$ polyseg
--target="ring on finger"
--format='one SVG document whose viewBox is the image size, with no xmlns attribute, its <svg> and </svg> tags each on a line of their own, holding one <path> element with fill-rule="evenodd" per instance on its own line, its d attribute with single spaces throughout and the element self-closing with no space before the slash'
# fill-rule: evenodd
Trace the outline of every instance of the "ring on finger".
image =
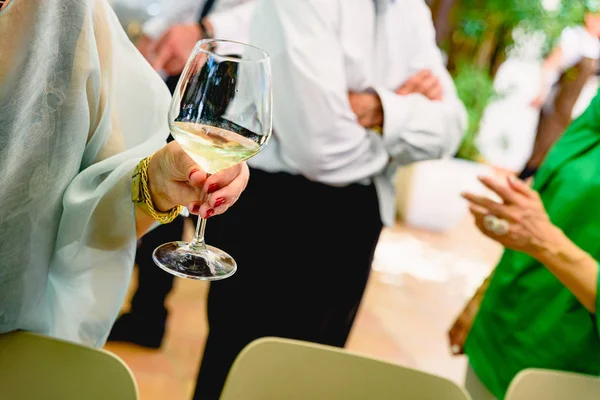
<svg viewBox="0 0 600 400">
<path fill-rule="evenodd" d="M 508 221 L 504 219 L 499 218 L 492 214 L 487 214 L 483 219 L 483 224 L 485 229 L 490 232 L 498 236 L 506 235 L 510 229 L 510 225 Z"/>
</svg>

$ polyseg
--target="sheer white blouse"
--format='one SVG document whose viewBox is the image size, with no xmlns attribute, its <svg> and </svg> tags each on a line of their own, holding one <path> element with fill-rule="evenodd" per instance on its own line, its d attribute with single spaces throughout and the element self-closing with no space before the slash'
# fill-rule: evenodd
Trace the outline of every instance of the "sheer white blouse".
<svg viewBox="0 0 600 400">
<path fill-rule="evenodd" d="M 138 161 L 163 146 L 168 135 L 167 112 L 170 95 L 162 80 L 131 44 L 106 0 L 13 0 L 0 14 L 0 331 L 28 330 L 94 346 L 102 346 L 124 300 L 134 262 L 136 240 L 134 212 L 131 196 L 131 174 Z"/>
</svg>

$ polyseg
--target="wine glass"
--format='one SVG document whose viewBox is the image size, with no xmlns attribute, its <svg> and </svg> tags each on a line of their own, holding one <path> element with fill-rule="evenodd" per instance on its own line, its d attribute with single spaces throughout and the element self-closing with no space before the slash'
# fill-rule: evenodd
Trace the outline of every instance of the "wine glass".
<svg viewBox="0 0 600 400">
<path fill-rule="evenodd" d="M 186 64 L 173 95 L 169 115 L 169 124 L 172 135 L 190 157 L 209 174 L 213 174 L 250 158 L 258 153 L 267 143 L 272 131 L 272 102 L 270 58 L 264 51 L 251 45 L 227 40 L 207 39 L 197 43 Z M 234 274 L 237 268 L 235 260 L 223 250 L 205 244 L 204 235 L 206 220 L 199 217 L 193 241 L 189 242 L 179 241 L 166 243 L 156 248 L 153 254 L 154 262 L 164 270 L 179 277 L 212 281 L 226 278 Z"/>
</svg>

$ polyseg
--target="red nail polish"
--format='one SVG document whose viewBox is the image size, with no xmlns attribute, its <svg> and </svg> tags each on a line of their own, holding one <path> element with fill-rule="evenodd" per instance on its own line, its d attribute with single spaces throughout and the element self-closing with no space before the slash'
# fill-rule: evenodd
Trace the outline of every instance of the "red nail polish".
<svg viewBox="0 0 600 400">
<path fill-rule="evenodd" d="M 188 177 L 188 181 L 190 181 L 193 174 L 199 171 L 198 169 L 195 169 L 191 171 Z"/>
<path fill-rule="evenodd" d="M 200 210 L 200 206 L 199 204 L 195 204 L 192 208 L 191 212 L 195 214 L 198 214 Z"/>
<path fill-rule="evenodd" d="M 225 204 L 226 200 L 225 198 L 218 198 L 215 202 L 214 207 L 218 207 L 224 204 Z"/>
<path fill-rule="evenodd" d="M 208 193 L 212 193 L 219 189 L 218 185 L 216 184 L 211 184 L 208 189 Z"/>
<path fill-rule="evenodd" d="M 209 218 L 210 217 L 214 214 L 214 210 L 213 209 L 209 209 L 206 213 L 206 214 L 205 218 Z"/>
</svg>

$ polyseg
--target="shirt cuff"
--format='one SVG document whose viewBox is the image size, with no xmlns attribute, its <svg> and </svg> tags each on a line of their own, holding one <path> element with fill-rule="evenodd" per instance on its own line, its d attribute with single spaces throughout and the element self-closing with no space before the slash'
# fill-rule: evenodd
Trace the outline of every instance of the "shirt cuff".
<svg viewBox="0 0 600 400">
<path fill-rule="evenodd" d="M 463 130 L 459 115 L 461 111 L 458 107 L 454 111 L 452 101 L 431 101 L 421 94 L 398 95 L 392 91 L 386 89 L 376 88 L 375 92 L 379 95 L 384 113 L 383 138 L 385 146 L 389 154 L 402 166 L 413 162 L 451 157 L 457 150 Z"/>
<path fill-rule="evenodd" d="M 155 17 L 145 22 L 142 26 L 142 30 L 145 35 L 154 40 L 158 40 L 167 29 L 169 28 L 170 22 L 167 18 Z"/>
<path fill-rule="evenodd" d="M 383 131 L 384 135 L 387 131 L 392 134 L 398 132 L 403 131 L 406 125 L 408 118 L 408 104 L 406 103 L 406 99 L 387 89 L 375 88 L 374 90 L 379 97 L 382 105 L 384 116 Z"/>
</svg>

